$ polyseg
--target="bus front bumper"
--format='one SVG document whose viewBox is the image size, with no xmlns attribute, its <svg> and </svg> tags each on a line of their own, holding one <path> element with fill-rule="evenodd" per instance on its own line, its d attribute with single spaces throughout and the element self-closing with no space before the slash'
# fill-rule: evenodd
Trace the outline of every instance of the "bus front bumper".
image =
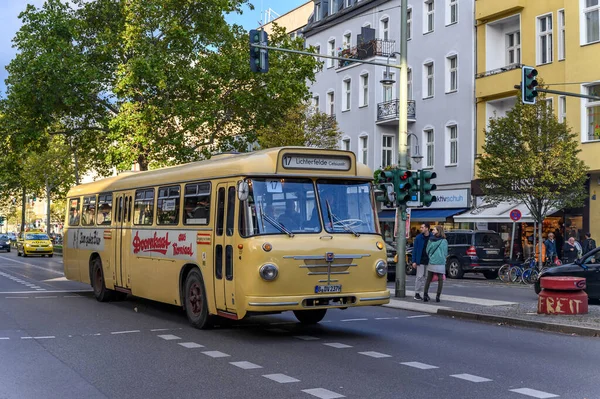
<svg viewBox="0 0 600 399">
<path fill-rule="evenodd" d="M 247 296 L 247 312 L 266 312 L 296 310 L 301 310 L 331 308 L 341 308 L 361 306 L 368 306 L 388 304 L 390 301 L 390 293 L 387 289 L 382 291 L 354 293 L 323 294 L 317 295 L 295 296 L 265 297 L 259 297 Z"/>
</svg>

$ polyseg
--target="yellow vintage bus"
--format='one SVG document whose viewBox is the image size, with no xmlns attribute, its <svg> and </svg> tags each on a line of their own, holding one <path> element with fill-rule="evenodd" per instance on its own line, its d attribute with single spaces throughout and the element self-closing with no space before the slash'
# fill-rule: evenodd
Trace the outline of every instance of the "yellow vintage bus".
<svg viewBox="0 0 600 399">
<path fill-rule="evenodd" d="M 386 286 L 387 263 L 385 245 L 379 231 L 373 192 L 371 170 L 356 161 L 353 153 L 345 151 L 284 147 L 243 154 L 220 154 L 208 160 L 143 172 L 126 172 L 114 177 L 74 187 L 69 191 L 63 251 L 65 278 L 91 284 L 98 301 L 122 299 L 128 294 L 183 307 L 191 324 L 198 328 L 208 327 L 217 316 L 240 319 L 253 314 L 266 314 L 292 310 L 300 323 L 319 323 L 328 309 L 387 304 L 391 298 Z"/>
</svg>

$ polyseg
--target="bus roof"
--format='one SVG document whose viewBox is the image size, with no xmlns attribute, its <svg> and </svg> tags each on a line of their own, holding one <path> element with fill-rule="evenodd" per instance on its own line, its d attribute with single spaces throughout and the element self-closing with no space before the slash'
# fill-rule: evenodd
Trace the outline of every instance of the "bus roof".
<svg viewBox="0 0 600 399">
<path fill-rule="evenodd" d="M 354 153 L 349 151 L 320 149 L 301 147 L 280 147 L 239 154 L 218 154 L 207 160 L 195 162 L 142 172 L 124 172 L 119 175 L 73 187 L 68 193 L 68 197 L 97 193 L 127 190 L 133 188 L 225 177 L 268 175 L 312 175 L 322 177 L 355 177 L 369 180 L 373 178 L 373 173 L 367 166 L 356 162 Z M 300 167 L 292 169 L 283 168 L 282 159 L 285 154 L 294 156 L 323 159 L 345 159 L 349 161 L 347 170 L 321 168 L 317 169 Z"/>
</svg>

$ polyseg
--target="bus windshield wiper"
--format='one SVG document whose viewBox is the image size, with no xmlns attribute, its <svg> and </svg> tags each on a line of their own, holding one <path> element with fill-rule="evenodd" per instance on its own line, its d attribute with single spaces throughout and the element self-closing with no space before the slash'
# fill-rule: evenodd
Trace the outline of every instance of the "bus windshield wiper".
<svg viewBox="0 0 600 399">
<path fill-rule="evenodd" d="M 294 234 L 290 231 L 286 229 L 283 225 L 268 215 L 264 213 L 263 205 L 261 201 L 260 212 L 261 220 L 263 227 L 263 231 L 264 229 L 264 219 L 281 232 L 285 233 L 290 237 L 294 237 Z"/>
<path fill-rule="evenodd" d="M 347 225 L 334 214 L 332 213 L 330 205 L 328 200 L 326 200 L 326 206 L 329 220 L 332 225 L 332 229 L 336 223 L 342 226 L 343 229 L 347 232 L 351 233 L 356 236 L 354 237 L 358 237 L 361 235 L 360 234 Z"/>
</svg>

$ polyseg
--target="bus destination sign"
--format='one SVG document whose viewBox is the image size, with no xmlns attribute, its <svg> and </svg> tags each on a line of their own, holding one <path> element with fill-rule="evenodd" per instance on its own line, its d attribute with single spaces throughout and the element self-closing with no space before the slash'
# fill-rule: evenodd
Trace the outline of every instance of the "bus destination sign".
<svg viewBox="0 0 600 399">
<path fill-rule="evenodd" d="M 287 154 L 283 156 L 282 162 L 285 169 L 312 169 L 327 170 L 346 171 L 350 170 L 351 161 L 349 157 L 345 156 L 334 156 L 301 154 Z"/>
</svg>

